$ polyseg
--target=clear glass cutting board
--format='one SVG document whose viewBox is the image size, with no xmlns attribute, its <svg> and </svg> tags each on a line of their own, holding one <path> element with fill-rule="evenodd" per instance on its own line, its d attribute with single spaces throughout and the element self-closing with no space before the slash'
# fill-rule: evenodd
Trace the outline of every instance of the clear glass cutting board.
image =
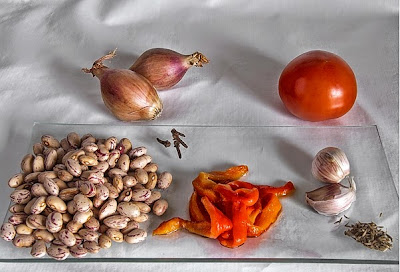
<svg viewBox="0 0 400 272">
<path fill-rule="evenodd" d="M 139 244 L 114 243 L 110 249 L 102 250 L 97 254 L 89 254 L 83 259 L 68 258 L 66 262 L 151 262 L 168 261 L 181 262 L 224 261 L 247 262 L 306 262 L 395 264 L 399 262 L 399 198 L 394 185 L 376 126 L 358 127 L 221 127 L 195 126 L 150 126 L 128 125 L 124 126 L 59 124 L 44 124 L 36 123 L 33 127 L 31 146 L 40 140 L 42 134 L 51 134 L 60 140 L 70 132 L 74 131 L 81 135 L 90 133 L 99 138 L 112 136 L 129 138 L 135 146 L 146 146 L 150 155 L 159 166 L 159 170 L 172 172 L 174 178 L 171 186 L 161 194 L 169 203 L 169 209 L 162 217 L 151 215 L 149 221 L 140 225 L 149 232 L 147 239 Z M 184 231 L 180 231 L 167 236 L 152 237 L 151 233 L 161 222 L 176 216 L 188 219 L 188 200 L 193 189 L 191 183 L 200 171 L 222 170 L 238 164 L 246 164 L 249 168 L 249 174 L 242 179 L 253 183 L 280 186 L 290 179 L 295 184 L 296 192 L 292 196 L 280 198 L 283 209 L 276 223 L 260 237 L 248 239 L 244 245 L 235 249 L 229 249 L 220 245 L 218 241 L 201 237 Z M 315 189 L 324 185 L 313 178 L 310 169 L 313 156 L 321 149 L 328 146 L 337 146 L 346 152 L 351 165 L 351 171 L 357 185 L 357 200 L 348 211 L 336 217 L 328 217 L 317 214 L 305 202 L 305 192 Z M 353 223 L 358 221 L 365 222 L 373 221 L 383 226 L 394 239 L 393 250 L 382 252 L 369 249 L 344 234 L 346 222 Z M 0 261 L 27 262 L 53 262 L 51 258 L 33 259 L 30 255 L 30 249 L 15 248 L 11 243 L 0 240 Z M 183 139 L 188 145 L 188 149 L 182 148 L 182 159 L 178 159 L 176 151 L 173 146 L 166 148 L 156 141 L 157 137 L 171 140 L 171 128 L 175 128 L 186 135 Z M 10 189 L 1 195 L 6 198 L 13 191 Z M 342 218 L 341 224 L 334 223 L 344 215 L 351 219 Z M 19 172 L 19 165 L 14 168 Z M 10 177 L 1 177 L 6 180 Z"/>
</svg>

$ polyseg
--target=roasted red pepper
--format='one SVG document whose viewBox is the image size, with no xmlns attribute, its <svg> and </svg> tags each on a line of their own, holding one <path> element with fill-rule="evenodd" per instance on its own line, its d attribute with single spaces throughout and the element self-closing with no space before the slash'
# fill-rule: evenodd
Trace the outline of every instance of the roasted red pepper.
<svg viewBox="0 0 400 272">
<path fill-rule="evenodd" d="M 280 201 L 276 195 L 271 193 L 267 195 L 261 200 L 263 208 L 260 214 L 256 218 L 254 224 L 249 223 L 247 231 L 247 235 L 250 237 L 258 237 L 270 227 L 270 225 L 276 221 L 282 207 Z"/>
<path fill-rule="evenodd" d="M 195 222 L 182 219 L 177 217 L 170 220 L 162 223 L 158 228 L 153 231 L 153 235 L 159 235 L 168 234 L 183 228 L 193 233 L 210 238 L 214 238 L 215 239 L 221 234 L 232 229 L 232 224 L 231 220 L 222 213 L 218 208 L 213 205 L 207 197 L 202 197 L 201 201 L 204 206 L 210 217 L 210 222 L 206 221 Z"/>
<path fill-rule="evenodd" d="M 185 229 L 196 234 L 211 238 L 218 239 L 221 244 L 230 248 L 235 248 L 245 243 L 247 237 L 257 237 L 267 230 L 277 219 L 282 207 L 277 196 L 285 196 L 295 191 L 293 183 L 289 181 L 283 186 L 279 187 L 275 187 L 264 185 L 254 185 L 250 183 L 237 180 L 248 172 L 248 168 L 244 165 L 239 165 L 228 169 L 224 171 L 214 171 L 209 173 L 201 172 L 197 178 L 192 182 L 194 190 L 189 202 L 189 210 L 191 221 L 186 220 L 179 218 L 174 218 L 161 224 L 153 233 L 153 235 L 167 234 L 180 229 Z"/>
</svg>

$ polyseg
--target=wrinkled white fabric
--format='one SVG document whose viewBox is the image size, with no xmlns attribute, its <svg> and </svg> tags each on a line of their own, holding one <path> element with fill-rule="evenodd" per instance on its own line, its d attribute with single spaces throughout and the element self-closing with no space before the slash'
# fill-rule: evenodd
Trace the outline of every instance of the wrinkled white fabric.
<svg viewBox="0 0 400 272">
<path fill-rule="evenodd" d="M 90 67 L 96 58 L 117 47 L 117 57 L 106 64 L 112 67 L 128 68 L 140 54 L 149 48 L 162 47 L 189 54 L 199 50 L 211 60 L 204 68 L 191 68 L 182 81 L 171 90 L 159 92 L 164 104 L 163 115 L 152 124 L 175 125 L 325 126 L 348 126 L 377 125 L 397 190 L 399 165 L 399 89 L 398 0 L 366 1 L 362 0 L 346 1 L 289 0 L 247 1 L 209 0 L 205 1 L 172 0 L 138 1 L 120 0 L 116 1 L 74 0 L 46 1 L 1 0 L 0 5 L 0 141 L 1 208 L 8 205 L 9 189 L 5 181 L 17 171 L 19 162 L 28 149 L 33 122 L 68 123 L 123 124 L 111 115 L 104 106 L 99 91 L 99 81 L 80 71 L 81 67 Z M 346 60 L 356 74 L 358 86 L 358 97 L 355 105 L 349 113 L 339 119 L 316 123 L 301 121 L 288 113 L 281 102 L 277 90 L 278 78 L 285 65 L 297 55 L 312 49 L 323 49 L 337 54 Z M 391 271 L 399 266 L 303 264 L 158 264 L 140 263 L 133 266 L 139 271 L 152 271 L 158 269 L 169 271 L 208 271 L 212 269 L 235 271 L 284 271 L 293 269 L 335 271 Z M 36 271 L 83 269 L 90 270 L 94 264 L 34 264 Z M 99 270 L 115 270 L 119 264 L 95 264 Z M 16 271 L 14 264 L 0 264 L 1 271 Z M 31 264 L 18 264 L 18 271 L 31 270 Z M 132 265 L 121 265 L 122 270 L 131 269 Z M 5 217 L 6 209 L 0 211 L 1 218 Z"/>
</svg>

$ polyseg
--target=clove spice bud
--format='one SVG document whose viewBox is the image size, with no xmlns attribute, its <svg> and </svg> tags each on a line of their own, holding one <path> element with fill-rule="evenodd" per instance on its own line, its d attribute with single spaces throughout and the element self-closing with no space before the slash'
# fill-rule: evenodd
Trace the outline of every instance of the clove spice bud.
<svg viewBox="0 0 400 272">
<path fill-rule="evenodd" d="M 158 138 L 155 139 L 161 144 L 164 145 L 165 148 L 169 147 L 171 145 L 170 141 L 166 140 L 162 140 Z"/>
<path fill-rule="evenodd" d="M 176 148 L 178 155 L 179 159 L 183 158 L 182 157 L 181 153 L 180 146 L 181 145 L 186 148 L 188 148 L 187 144 L 179 137 L 185 137 L 185 134 L 182 133 L 178 131 L 174 128 L 171 131 L 174 142 L 174 147 Z"/>
</svg>

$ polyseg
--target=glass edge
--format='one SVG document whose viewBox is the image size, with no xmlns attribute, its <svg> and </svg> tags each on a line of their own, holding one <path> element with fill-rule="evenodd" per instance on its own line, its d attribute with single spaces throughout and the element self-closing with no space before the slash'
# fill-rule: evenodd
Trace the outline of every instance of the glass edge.
<svg viewBox="0 0 400 272">
<path fill-rule="evenodd" d="M 294 125 L 262 125 L 258 126 L 252 125 L 202 125 L 180 124 L 158 124 L 138 123 L 140 122 L 134 123 L 106 124 L 102 123 L 62 123 L 42 122 L 38 122 L 33 122 L 33 127 L 43 125 L 66 126 L 99 126 L 99 125 L 112 127 L 113 126 L 123 126 L 127 127 L 131 126 L 140 127 L 169 127 L 173 126 L 180 127 L 204 127 L 219 128 L 217 127 L 226 128 L 270 128 L 268 127 L 275 128 L 273 127 L 280 128 L 305 128 L 303 129 L 312 128 L 376 128 L 377 130 L 377 125 L 352 125 L 336 126 L 332 125 L 328 126 L 316 125 L 298 126 Z"/>
<path fill-rule="evenodd" d="M 381 136 L 379 131 L 378 126 L 375 126 L 376 131 L 380 142 L 381 146 L 382 149 L 385 157 L 385 161 L 387 169 L 389 169 L 390 176 L 392 181 L 392 184 L 393 188 L 397 195 L 398 200 L 399 198 L 399 193 L 397 189 L 396 188 L 396 181 L 394 179 L 393 174 L 390 168 L 386 152 L 385 153 L 385 148 L 384 148 Z"/>
<path fill-rule="evenodd" d="M 399 260 L 368 260 L 346 259 L 315 259 L 293 258 L 252 258 L 248 259 L 244 258 L 233 259 L 227 258 L 181 258 L 183 259 L 175 258 L 94 258 L 72 259 L 68 258 L 62 261 L 64 263 L 94 263 L 92 262 L 101 263 L 140 263 L 138 262 L 147 263 L 217 263 L 215 262 L 224 263 L 274 263 L 301 264 L 314 263 L 337 264 L 360 264 L 383 265 L 399 265 Z M 5 263 L 9 262 L 16 263 L 60 263 L 60 261 L 48 258 L 46 259 L 0 259 L 0 263 Z"/>
</svg>

